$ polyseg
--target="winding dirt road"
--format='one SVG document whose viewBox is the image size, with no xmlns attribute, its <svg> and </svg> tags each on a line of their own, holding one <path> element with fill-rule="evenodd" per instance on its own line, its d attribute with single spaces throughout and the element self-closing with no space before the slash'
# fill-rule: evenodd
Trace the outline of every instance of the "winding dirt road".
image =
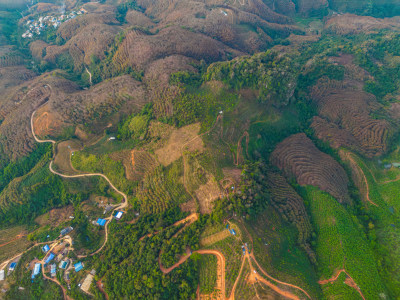
<svg viewBox="0 0 400 300">
<path fill-rule="evenodd" d="M 94 176 L 101 177 L 106 180 L 111 187 L 119 194 L 124 198 L 123 202 L 112 210 L 110 217 L 106 218 L 107 221 L 105 225 L 105 240 L 102 246 L 97 250 L 89 255 L 92 256 L 98 253 L 103 249 L 106 244 L 108 240 L 108 223 L 112 220 L 112 216 L 115 211 L 125 209 L 128 205 L 128 198 L 126 194 L 116 188 L 108 178 L 104 174 L 98 173 L 89 173 L 73 175 L 69 175 L 63 174 L 58 172 L 53 169 L 53 159 L 49 165 L 49 170 L 54 174 L 64 178 L 71 178 L 92 177 Z M 37 110 L 32 113 L 31 120 L 31 131 L 34 138 L 36 142 L 41 143 L 52 143 L 54 146 L 57 142 L 53 140 L 42 140 L 37 137 L 34 130 L 34 126 L 33 122 L 35 114 Z M 84 258 L 88 256 L 88 255 L 81 255 L 77 258 Z"/>
<path fill-rule="evenodd" d="M 111 187 L 119 194 L 123 197 L 123 202 L 118 206 L 113 209 L 110 216 L 106 218 L 105 231 L 105 238 L 104 242 L 100 248 L 94 252 L 88 255 L 81 255 L 77 258 L 84 258 L 88 256 L 92 256 L 100 252 L 105 246 L 108 240 L 108 225 L 112 218 L 113 213 L 117 210 L 121 210 L 125 209 L 128 205 L 128 199 L 126 194 L 116 188 L 108 178 L 104 175 L 100 173 L 91 173 L 72 175 L 66 175 L 58 172 L 53 169 L 53 160 L 51 160 L 49 166 L 50 172 L 61 177 L 66 178 L 73 178 L 90 177 L 97 176 L 101 177 L 106 180 Z M 53 143 L 53 148 L 57 141 L 51 140 L 42 140 L 37 137 L 35 133 L 34 128 L 33 120 L 37 110 L 32 113 L 30 122 L 31 126 L 31 132 L 36 142 L 41 143 Z M 65 289 L 58 281 L 48 277 L 44 273 L 43 267 L 42 269 L 43 275 L 47 278 L 58 284 L 62 288 L 64 295 L 64 299 L 70 300 L 67 294 Z M 31 248 L 20 254 L 21 255 L 31 249 Z M 56 243 L 62 239 L 55 241 Z M 42 106 L 46 104 L 45 102 Z"/>
</svg>

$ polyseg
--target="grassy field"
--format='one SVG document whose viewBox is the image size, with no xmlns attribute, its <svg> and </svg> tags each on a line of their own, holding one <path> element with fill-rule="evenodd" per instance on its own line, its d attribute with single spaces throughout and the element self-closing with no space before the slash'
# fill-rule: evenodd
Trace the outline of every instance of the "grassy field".
<svg viewBox="0 0 400 300">
<path fill-rule="evenodd" d="M 307 254 L 299 246 L 297 242 L 297 230 L 287 222 L 284 222 L 277 211 L 270 206 L 255 219 L 249 221 L 245 224 L 247 229 L 253 237 L 253 251 L 256 258 L 265 271 L 275 278 L 285 282 L 297 285 L 303 288 L 314 298 L 320 298 L 321 290 L 317 282 L 318 278 L 313 266 L 308 259 Z"/>
<path fill-rule="evenodd" d="M 107 155 L 101 155 L 87 154 L 85 150 L 85 152 L 75 152 L 72 158 L 72 164 L 75 169 L 85 172 L 97 173 L 101 173 L 107 176 L 112 183 L 119 189 L 123 191 L 128 194 L 133 192 L 135 186 L 134 182 L 132 182 L 126 179 L 124 166 L 120 161 L 116 161 L 112 159 Z"/>
<path fill-rule="evenodd" d="M 216 286 L 217 276 L 217 259 L 215 255 L 211 255 L 207 254 L 205 255 L 201 255 L 201 257 L 199 261 L 199 275 L 200 293 L 203 294 L 211 294 L 214 290 Z"/>
<path fill-rule="evenodd" d="M 360 225 L 355 217 L 349 214 L 344 207 L 340 204 L 330 195 L 321 191 L 317 188 L 308 186 L 306 189 L 306 198 L 309 203 L 309 209 L 317 236 L 317 241 L 316 252 L 319 265 L 319 273 L 322 279 L 328 279 L 334 274 L 335 270 L 345 268 L 350 275 L 361 289 L 367 299 L 378 299 L 380 294 L 385 294 L 386 290 L 380 277 L 374 255 L 368 243 L 365 234 L 359 229 Z M 327 298 L 331 297 L 330 289 L 324 291 Z M 343 287 L 340 293 L 346 293 L 347 288 Z M 350 294 L 345 297 L 351 297 Z"/>
<path fill-rule="evenodd" d="M 23 251 L 33 244 L 32 242 L 27 240 L 25 235 L 20 238 L 16 239 L 19 234 L 26 234 L 26 228 L 22 226 L 15 226 L 17 227 L 12 227 L 4 230 L 0 230 L 0 262 L 12 257 L 16 254 Z"/>
</svg>

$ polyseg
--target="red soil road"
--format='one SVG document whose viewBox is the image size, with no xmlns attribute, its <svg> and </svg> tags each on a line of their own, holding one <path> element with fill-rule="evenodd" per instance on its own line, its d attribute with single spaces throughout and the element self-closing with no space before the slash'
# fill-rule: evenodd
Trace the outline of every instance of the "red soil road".
<svg viewBox="0 0 400 300">
<path fill-rule="evenodd" d="M 13 239 L 7 242 L 0 245 L 0 247 L 2 247 L 11 243 L 19 239 L 20 239 L 26 235 L 22 233 L 21 233 L 19 234 Z"/>
<path fill-rule="evenodd" d="M 257 266 L 264 275 L 270 279 L 276 282 L 299 290 L 305 294 L 309 299 L 313 299 L 311 297 L 305 290 L 300 287 L 289 283 L 283 282 L 277 279 L 276 279 L 267 273 L 260 265 L 257 261 L 255 257 L 253 251 L 250 255 L 251 259 L 255 262 Z M 244 224 L 243 227 L 245 230 L 248 236 L 250 237 L 251 243 L 253 246 L 253 241 L 252 237 L 245 226 Z M 253 247 L 252 247 L 253 249 L 255 248 Z"/>
<path fill-rule="evenodd" d="M 103 288 L 101 280 L 100 280 L 96 282 L 96 284 L 98 288 L 104 295 L 106 299 L 107 300 L 109 300 L 109 297 L 105 290 Z"/>
<path fill-rule="evenodd" d="M 337 271 L 336 270 L 336 274 L 334 274 L 331 278 L 323 280 L 319 280 L 318 282 L 320 285 L 324 285 L 326 284 L 335 282 L 338 278 L 342 272 L 346 274 L 347 278 L 346 277 L 345 283 L 349 286 L 357 290 L 363 300 L 365 300 L 365 298 L 360 289 L 354 280 L 348 273 L 345 269 L 341 269 Z"/>
<path fill-rule="evenodd" d="M 225 299 L 225 269 L 226 261 L 224 255 L 220 252 L 221 251 L 204 249 L 205 250 L 200 250 L 194 251 L 195 253 L 204 254 L 209 254 L 214 255 L 217 257 L 218 261 L 218 267 L 217 273 L 219 273 L 216 278 L 220 277 L 220 282 L 218 289 L 221 291 L 222 299 Z M 159 256 L 159 266 L 161 270 L 164 274 L 168 274 L 169 273 L 173 270 L 178 267 L 183 263 L 191 256 L 190 249 L 187 249 L 186 255 L 182 256 L 178 262 L 169 268 L 164 268 L 161 263 L 161 253 Z"/>
<path fill-rule="evenodd" d="M 236 287 L 238 283 L 243 270 L 246 258 L 246 256 L 243 256 L 241 267 L 237 278 L 236 279 L 232 289 L 229 297 L 228 300 L 234 300 L 234 295 L 236 288 Z"/>
<path fill-rule="evenodd" d="M 44 264 L 42 261 L 41 265 L 42 263 L 42 273 L 44 278 L 50 280 L 54 282 L 60 286 L 63 292 L 64 299 L 67 300 L 73 300 L 72 298 L 67 295 L 67 293 L 66 289 L 62 286 L 58 280 L 47 276 L 44 271 Z"/>
</svg>

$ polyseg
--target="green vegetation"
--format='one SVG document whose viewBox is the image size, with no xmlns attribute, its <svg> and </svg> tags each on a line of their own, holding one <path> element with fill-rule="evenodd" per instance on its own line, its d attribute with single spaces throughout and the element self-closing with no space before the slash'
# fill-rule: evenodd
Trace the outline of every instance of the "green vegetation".
<svg viewBox="0 0 400 300">
<path fill-rule="evenodd" d="M 380 294 L 387 294 L 386 289 L 378 272 L 378 267 L 373 253 L 367 241 L 367 237 L 360 229 L 361 226 L 355 217 L 351 215 L 348 211 L 331 196 L 315 187 L 307 186 L 305 189 L 305 197 L 308 202 L 312 222 L 316 231 L 316 246 L 315 250 L 318 258 L 318 272 L 322 278 L 328 279 L 333 275 L 336 270 L 344 268 L 360 287 L 365 297 L 373 299 L 378 298 Z M 334 295 L 324 294 L 328 298 Z M 328 292 L 333 290 L 328 289 L 323 292 Z M 345 287 L 341 293 L 345 293 Z M 347 299 L 351 294 L 346 296 Z"/>
<path fill-rule="evenodd" d="M 386 281 L 388 286 L 394 295 L 400 294 L 400 277 L 399 273 L 400 265 L 400 251 L 397 246 L 400 242 L 400 229 L 399 212 L 400 206 L 397 200 L 400 182 L 392 177 L 397 175 L 399 170 L 390 170 L 391 177 L 386 177 L 389 170 L 385 171 L 371 160 L 363 159 L 358 156 L 353 155 L 353 157 L 365 175 L 369 186 L 369 196 L 371 200 L 379 206 L 377 207 L 366 202 L 361 208 L 361 214 L 360 218 L 364 223 L 370 244 L 376 254 L 379 269 L 381 277 Z M 398 159 L 397 149 L 386 157 L 385 160 Z"/>
<path fill-rule="evenodd" d="M 45 154 L 51 152 L 52 146 L 48 144 L 39 144 L 31 154 L 16 161 L 6 164 L 4 168 L 0 168 L 0 192 L 15 178 L 20 177 L 28 173 L 39 161 Z"/>
<path fill-rule="evenodd" d="M 190 259 L 168 275 L 164 275 L 158 267 L 158 258 L 162 245 L 168 236 L 172 236 L 177 229 L 168 226 L 185 216 L 177 209 L 173 209 L 162 214 L 144 215 L 134 224 L 110 223 L 110 239 L 102 253 L 95 256 L 92 262 L 97 271 L 96 278 L 103 278 L 102 281 L 105 285 L 105 289 L 110 298 L 122 298 L 126 297 L 139 298 L 149 298 L 156 297 L 160 299 L 186 299 L 195 298 L 196 288 L 198 283 L 197 270 L 197 265 Z M 139 241 L 140 237 L 158 229 L 158 233 Z"/>
<path fill-rule="evenodd" d="M 108 177 L 111 182 L 119 189 L 123 191 L 128 194 L 132 194 L 135 187 L 135 183 L 128 180 L 125 175 L 125 170 L 123 164 L 119 161 L 113 160 L 108 154 L 100 155 L 89 154 L 84 151 L 80 152 L 75 152 L 72 157 L 71 161 L 75 169 L 85 172 L 92 173 L 99 173 L 103 174 Z"/>
<path fill-rule="evenodd" d="M 298 242 L 298 232 L 296 228 L 283 219 L 282 214 L 269 204 L 257 217 L 246 221 L 246 227 L 253 238 L 253 251 L 257 260 L 266 272 L 282 281 L 291 283 L 303 287 L 314 299 L 319 299 L 321 295 L 321 290 L 318 283 L 319 278 L 316 273 L 315 268 L 310 261 L 307 254 Z"/>
<path fill-rule="evenodd" d="M 27 174 L 21 177 L 15 179 L 8 184 L 7 188 L 0 193 L 1 212 L 0 217 L 0 223 L 5 224 L 20 224 L 29 223 L 33 221 L 35 217 L 44 213 L 50 208 L 54 208 L 66 205 L 82 197 L 82 192 L 71 192 L 64 184 L 62 179 L 58 176 L 53 174 L 49 171 L 48 164 L 51 155 L 48 151 L 40 160 L 36 166 Z"/>
<path fill-rule="evenodd" d="M 175 264 L 179 259 L 181 255 L 186 255 L 186 249 L 191 249 L 191 251 L 197 250 L 199 247 L 199 239 L 200 235 L 203 230 L 205 225 L 208 218 L 207 216 L 201 216 L 200 220 L 196 221 L 176 236 L 174 236 L 170 239 L 165 241 L 162 246 L 161 251 L 161 259 L 162 265 L 166 268 L 168 268 Z"/>
<path fill-rule="evenodd" d="M 44 280 L 41 273 L 32 281 L 31 278 L 32 270 L 26 270 L 25 266 L 29 263 L 37 256 L 40 260 L 44 255 L 38 246 L 27 253 L 23 255 L 18 264 L 15 271 L 11 275 L 11 281 L 12 283 L 5 296 L 5 299 L 44 299 L 48 300 L 57 299 L 63 299 L 63 295 L 62 291 L 58 285 L 50 281 Z M 20 285 L 24 287 L 24 289 L 19 289 Z"/>
<path fill-rule="evenodd" d="M 199 262 L 199 274 L 200 294 L 211 294 L 214 290 L 216 286 L 217 278 L 217 259 L 215 255 L 211 255 L 207 254 L 208 255 L 199 255 L 198 264 Z"/>
<path fill-rule="evenodd" d="M 156 168 L 144 177 L 142 184 L 138 190 L 136 195 L 141 211 L 148 213 L 160 213 L 166 210 L 174 207 L 191 199 L 190 198 L 181 182 L 183 174 L 183 165 L 182 160 L 178 160 L 166 168 L 161 165 Z"/>
</svg>

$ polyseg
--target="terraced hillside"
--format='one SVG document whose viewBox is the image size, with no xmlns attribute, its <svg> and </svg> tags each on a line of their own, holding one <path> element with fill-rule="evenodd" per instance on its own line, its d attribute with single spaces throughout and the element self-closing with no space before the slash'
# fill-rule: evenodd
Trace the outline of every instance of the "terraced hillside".
<svg viewBox="0 0 400 300">
<path fill-rule="evenodd" d="M 284 172 L 287 177 L 294 177 L 299 185 L 313 185 L 330 194 L 341 203 L 349 203 L 350 199 L 348 195 L 348 178 L 346 173 L 342 167 L 330 156 L 320 151 L 308 137 L 303 132 L 289 137 L 279 144 L 271 155 L 271 162 Z"/>
<path fill-rule="evenodd" d="M 387 120 L 374 118 L 372 113 L 382 108 L 373 95 L 360 90 L 350 82 L 324 81 L 320 81 L 312 90 L 311 95 L 318 107 L 319 117 L 315 117 L 311 126 L 315 130 L 317 137 L 330 143 L 333 148 L 348 147 L 362 153 L 368 157 L 383 155 L 387 151 L 393 132 L 393 127 Z"/>
<path fill-rule="evenodd" d="M 296 227 L 298 231 L 298 242 L 304 249 L 312 262 L 316 262 L 316 257 L 309 243 L 311 235 L 312 228 L 303 200 L 296 192 L 286 181 L 284 177 L 277 173 L 271 173 L 273 172 L 267 174 L 267 179 L 268 185 L 271 195 L 272 204 L 280 213 L 286 221 L 288 221 Z"/>
</svg>

